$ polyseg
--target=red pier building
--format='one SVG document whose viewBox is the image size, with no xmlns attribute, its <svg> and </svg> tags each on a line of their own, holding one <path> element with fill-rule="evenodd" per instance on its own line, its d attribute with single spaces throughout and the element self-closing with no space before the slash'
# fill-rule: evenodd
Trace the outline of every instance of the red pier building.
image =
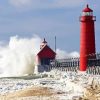
<svg viewBox="0 0 100 100">
<path fill-rule="evenodd" d="M 48 45 L 45 39 L 44 37 L 44 39 L 40 46 L 40 50 L 37 55 L 36 58 L 36 67 L 39 67 L 37 68 L 38 72 L 49 71 L 49 66 L 47 65 L 50 65 L 50 61 L 55 59 L 56 55 L 56 54 Z"/>
</svg>

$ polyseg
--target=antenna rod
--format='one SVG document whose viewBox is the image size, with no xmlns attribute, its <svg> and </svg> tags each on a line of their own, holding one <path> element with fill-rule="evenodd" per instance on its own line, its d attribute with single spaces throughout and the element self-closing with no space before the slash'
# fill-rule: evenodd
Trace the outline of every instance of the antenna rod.
<svg viewBox="0 0 100 100">
<path fill-rule="evenodd" d="M 56 52 L 56 35 L 55 37 L 55 54 Z"/>
</svg>

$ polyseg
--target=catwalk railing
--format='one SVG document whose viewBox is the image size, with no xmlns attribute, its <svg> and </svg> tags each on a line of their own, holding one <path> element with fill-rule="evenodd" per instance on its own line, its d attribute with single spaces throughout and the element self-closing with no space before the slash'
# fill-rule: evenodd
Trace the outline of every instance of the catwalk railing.
<svg viewBox="0 0 100 100">
<path fill-rule="evenodd" d="M 51 61 L 49 68 L 49 70 L 55 69 L 63 71 L 67 71 L 65 72 L 69 71 L 72 71 L 77 72 L 79 69 L 80 62 L 80 58 L 68 58 L 66 59 L 58 59 Z M 100 53 L 96 54 L 95 54 L 95 58 L 92 57 L 93 55 L 94 57 L 94 53 L 92 56 L 92 53 L 90 58 L 90 54 L 89 57 L 87 64 L 87 71 L 85 71 L 89 74 L 100 75 Z"/>
</svg>

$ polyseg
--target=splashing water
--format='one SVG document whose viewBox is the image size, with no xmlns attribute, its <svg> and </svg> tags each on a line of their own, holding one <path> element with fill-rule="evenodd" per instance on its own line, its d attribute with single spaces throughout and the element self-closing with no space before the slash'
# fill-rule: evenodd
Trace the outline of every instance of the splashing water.
<svg viewBox="0 0 100 100">
<path fill-rule="evenodd" d="M 1 78 L 3 76 L 18 76 L 26 74 L 30 74 L 33 73 L 34 69 L 35 60 L 35 56 L 39 50 L 39 47 L 41 39 L 37 36 L 32 36 L 34 37 L 27 39 L 29 38 L 20 38 L 17 36 L 13 36 L 15 37 L 11 37 L 8 45 L 2 46 L 0 44 L 0 74 Z"/>
<path fill-rule="evenodd" d="M 71 52 L 69 53 L 60 49 L 57 49 L 56 53 L 57 51 L 57 56 L 55 56 L 59 59 L 61 59 L 72 58 L 79 57 L 79 53 L 76 51 Z"/>
</svg>

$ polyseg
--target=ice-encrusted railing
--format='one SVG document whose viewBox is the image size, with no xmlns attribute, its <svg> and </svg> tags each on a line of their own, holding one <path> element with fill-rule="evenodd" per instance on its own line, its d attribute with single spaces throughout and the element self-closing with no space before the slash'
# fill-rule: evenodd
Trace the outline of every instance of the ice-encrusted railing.
<svg viewBox="0 0 100 100">
<path fill-rule="evenodd" d="M 68 72 L 69 71 L 77 72 L 79 69 L 80 62 L 80 58 L 69 58 L 65 59 L 58 59 L 51 61 L 50 65 L 48 66 L 49 68 L 49 70 L 58 69 L 56 70 L 64 71 Z M 91 58 L 93 59 L 88 59 L 87 66 L 87 70 L 85 71 L 89 74 L 98 75 L 100 75 L 100 53 L 95 54 L 87 55 Z"/>
</svg>

